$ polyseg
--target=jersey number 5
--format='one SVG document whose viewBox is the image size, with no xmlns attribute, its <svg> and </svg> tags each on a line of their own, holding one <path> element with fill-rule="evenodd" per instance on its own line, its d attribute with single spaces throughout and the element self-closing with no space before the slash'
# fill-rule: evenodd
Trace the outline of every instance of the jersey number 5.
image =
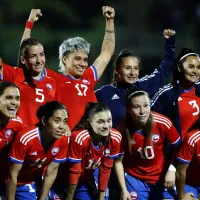
<svg viewBox="0 0 200 200">
<path fill-rule="evenodd" d="M 144 149 L 140 147 L 137 151 L 140 153 L 141 158 L 146 159 L 153 159 L 155 157 L 154 150 L 152 147 L 153 146 L 147 146 L 145 147 L 144 148 Z"/>
<path fill-rule="evenodd" d="M 78 82 L 75 86 L 75 87 L 78 91 L 78 95 L 81 96 L 86 96 L 86 93 L 88 89 L 88 86 L 83 84 L 78 84 Z"/>
<path fill-rule="evenodd" d="M 44 102 L 44 98 L 43 89 L 40 89 L 36 88 L 36 95 L 39 97 L 35 98 L 35 101 L 40 103 Z"/>
</svg>

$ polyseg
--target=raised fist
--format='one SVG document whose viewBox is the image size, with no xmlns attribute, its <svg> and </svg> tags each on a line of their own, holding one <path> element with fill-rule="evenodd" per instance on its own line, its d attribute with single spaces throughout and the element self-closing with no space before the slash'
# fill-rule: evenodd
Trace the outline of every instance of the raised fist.
<svg viewBox="0 0 200 200">
<path fill-rule="evenodd" d="M 174 30 L 170 29 L 165 29 L 163 33 L 165 39 L 171 38 L 170 37 L 175 35 L 176 33 Z"/>
<path fill-rule="evenodd" d="M 33 23 L 37 21 L 38 21 L 38 20 L 42 15 L 41 10 L 39 9 L 32 9 L 28 20 L 29 21 Z"/>
<path fill-rule="evenodd" d="M 114 8 L 108 6 L 104 6 L 102 7 L 103 15 L 108 19 L 113 19 L 115 16 L 115 12 Z"/>
</svg>

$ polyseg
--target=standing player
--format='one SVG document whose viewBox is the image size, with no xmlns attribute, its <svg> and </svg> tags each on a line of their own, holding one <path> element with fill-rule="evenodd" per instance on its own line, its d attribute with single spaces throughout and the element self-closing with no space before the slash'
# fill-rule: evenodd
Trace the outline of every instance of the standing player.
<svg viewBox="0 0 200 200">
<path fill-rule="evenodd" d="M 40 105 L 53 100 L 57 99 L 57 86 L 56 81 L 49 77 L 47 75 L 46 71 L 44 67 L 46 61 L 43 47 L 37 39 L 33 38 L 28 38 L 30 39 L 25 39 L 22 43 L 20 47 L 20 60 L 19 67 L 21 68 L 16 68 L 5 65 L 7 64 L 2 64 L 1 75 L 1 79 L 4 81 L 11 81 L 15 83 L 20 89 L 21 99 L 21 104 L 18 113 L 19 116 L 26 125 L 31 125 L 37 123 L 36 111 Z"/>
<path fill-rule="evenodd" d="M 127 194 L 126 188 L 130 194 L 132 199 L 142 200 L 147 199 L 159 200 L 164 199 L 174 199 L 169 193 L 163 193 L 164 187 L 171 188 L 175 183 L 175 172 L 171 172 L 171 166 L 167 172 L 169 164 L 165 155 L 167 148 L 167 142 L 175 146 L 180 142 L 180 136 L 169 119 L 164 116 L 157 113 L 151 113 L 150 108 L 150 100 L 147 93 L 144 91 L 132 90 L 127 94 L 126 115 L 125 123 L 121 125 L 123 139 L 122 146 L 124 151 L 123 166 L 122 165 L 122 156 L 115 161 L 115 168 L 122 191 L 123 196 Z M 123 168 L 124 166 L 126 186 L 125 187 Z M 164 186 L 161 185 L 164 179 Z"/>
<path fill-rule="evenodd" d="M 59 50 L 59 59 L 60 61 L 59 66 L 59 70 L 63 75 L 60 74 L 47 69 L 48 76 L 49 76 L 56 80 L 59 85 L 59 89 L 58 96 L 59 100 L 66 106 L 69 112 L 69 127 L 72 129 L 76 123 L 80 120 L 80 118 L 83 114 L 85 106 L 89 102 L 96 102 L 96 97 L 94 93 L 94 87 L 97 81 L 101 76 L 109 62 L 113 54 L 115 46 L 115 42 L 114 23 L 115 12 L 113 8 L 106 6 L 102 7 L 103 14 L 106 18 L 106 22 L 105 33 L 100 54 L 92 65 L 93 66 L 88 67 L 88 56 L 90 49 L 90 45 L 85 39 L 78 37 L 71 38 L 66 40 L 60 45 Z M 29 38 L 31 34 L 31 28 L 34 22 L 38 20 L 38 16 L 42 15 L 40 9 L 33 9 L 31 12 L 28 23 L 28 27 L 27 25 L 22 38 Z M 70 98 L 67 98 L 69 94 Z"/>
<path fill-rule="evenodd" d="M 163 33 L 165 39 L 164 56 L 159 68 L 155 70 L 151 75 L 143 77 L 144 78 L 138 79 L 138 78 L 142 65 L 140 57 L 128 50 L 122 50 L 117 57 L 114 63 L 114 69 L 115 67 L 114 76 L 114 83 L 110 84 L 111 85 L 106 85 L 96 91 L 96 96 L 98 101 L 105 103 L 110 109 L 112 114 L 113 120 L 113 127 L 118 128 L 120 122 L 125 115 L 125 99 L 127 90 L 131 87 L 135 87 L 146 91 L 151 96 L 163 85 L 167 83 L 169 77 L 173 71 L 173 65 L 175 58 L 175 31 L 169 29 L 165 29 Z"/>
<path fill-rule="evenodd" d="M 35 184 L 38 180 L 41 181 L 43 169 L 47 167 L 42 186 L 40 199 L 44 200 L 48 193 L 56 177 L 59 164 L 66 161 L 67 150 L 68 144 L 68 135 L 69 129 L 67 125 L 68 115 L 65 107 L 60 103 L 56 101 L 51 101 L 41 106 L 37 111 L 37 116 L 40 122 L 35 126 L 29 127 L 19 132 L 13 144 L 10 152 L 9 157 L 12 163 L 10 169 L 10 175 L 8 181 L 8 200 L 12 200 L 16 199 L 18 200 L 25 199 L 29 200 L 37 198 L 36 194 L 36 190 Z"/>
<path fill-rule="evenodd" d="M 180 52 L 176 59 L 175 63 L 174 78 L 173 82 L 163 87 L 156 93 L 152 99 L 152 109 L 170 118 L 176 128 L 183 139 L 188 131 L 194 126 L 197 121 L 199 117 L 200 99 L 200 86 L 199 82 L 200 76 L 200 59 L 198 54 L 192 50 L 187 48 L 183 48 Z"/>
<path fill-rule="evenodd" d="M 20 105 L 20 92 L 18 87 L 12 83 L 10 82 L 1 82 L 0 85 L 0 138 L 0 189 L 0 199 L 4 199 L 6 195 L 6 186 L 5 182 L 8 176 L 8 156 L 10 148 L 11 143 L 13 139 L 17 132 L 26 127 L 23 125 L 21 120 L 20 118 L 16 116 L 17 111 Z"/>
<path fill-rule="evenodd" d="M 177 171 L 176 176 L 177 174 L 177 179 L 176 183 L 178 195 L 178 200 L 187 199 L 187 200 L 196 198 L 197 200 L 200 193 L 200 177 L 199 173 L 200 161 L 199 154 L 200 156 L 200 131 L 199 129 L 195 129 L 187 133 L 177 155 L 178 164 L 177 167 Z"/>
<path fill-rule="evenodd" d="M 68 184 L 66 194 L 66 200 L 79 199 L 88 200 L 97 199 L 94 192 L 99 190 L 99 199 L 104 199 L 105 192 L 107 184 L 109 179 L 110 171 L 113 165 L 113 160 L 120 156 L 121 134 L 117 131 L 111 128 L 112 126 L 112 119 L 110 111 L 106 105 L 101 103 L 88 103 L 85 109 L 84 115 L 82 117 L 79 123 L 75 127 L 71 136 L 70 141 L 68 155 L 69 167 L 69 171 Z M 99 176 L 93 173 L 99 167 Z M 60 185 L 54 184 L 58 187 Z"/>
</svg>

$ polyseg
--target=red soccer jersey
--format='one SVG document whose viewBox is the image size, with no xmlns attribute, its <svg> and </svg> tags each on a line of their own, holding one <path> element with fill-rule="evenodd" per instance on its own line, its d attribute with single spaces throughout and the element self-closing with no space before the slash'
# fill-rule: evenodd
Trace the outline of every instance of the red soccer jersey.
<svg viewBox="0 0 200 200">
<path fill-rule="evenodd" d="M 74 79 L 68 76 L 65 76 L 47 69 L 47 74 L 58 82 L 59 86 L 58 93 L 58 100 L 65 105 L 69 113 L 69 117 L 68 124 L 71 130 L 79 121 L 84 112 L 85 107 L 88 102 L 97 102 L 96 97 L 94 91 L 94 87 L 96 82 L 98 78 L 96 68 L 92 66 L 86 69 L 83 75 L 80 79 Z"/>
<path fill-rule="evenodd" d="M 107 162 L 107 160 L 112 160 L 120 156 L 121 156 L 120 149 L 122 135 L 119 132 L 113 129 L 111 129 L 110 134 L 110 138 L 106 144 L 101 144 L 101 146 L 97 148 L 93 144 L 90 136 L 88 131 L 87 130 L 75 131 L 72 133 L 70 140 L 68 154 L 68 161 L 72 163 L 80 163 L 81 167 L 81 171 L 78 175 L 76 167 L 78 165 L 73 165 L 73 169 L 70 170 L 69 178 L 68 180 L 69 184 L 77 184 L 78 181 L 85 183 L 85 182 L 92 181 L 94 180 L 93 175 L 95 169 L 102 166 L 104 167 L 104 162 Z M 110 176 L 106 177 L 105 176 L 104 182 L 100 182 L 99 188 L 104 188 L 107 184 L 109 177 Z M 81 172 L 81 177 L 79 181 L 80 174 Z M 100 176 L 99 179 L 101 178 Z"/>
<path fill-rule="evenodd" d="M 18 111 L 19 116 L 25 124 L 29 126 L 37 123 L 38 121 L 37 117 L 36 116 L 36 112 L 40 105 L 45 103 L 49 101 L 57 100 L 57 85 L 55 80 L 47 76 L 46 77 L 46 72 L 45 68 L 44 71 L 43 75 L 40 80 L 34 80 L 35 85 L 36 83 L 36 88 L 31 88 L 24 80 L 24 76 L 23 72 L 21 68 L 16 68 L 8 66 L 4 64 L 3 67 L 3 73 L 1 78 L 4 80 L 14 82 L 20 89 L 20 97 L 21 95 L 20 103 L 20 107 Z"/>
<path fill-rule="evenodd" d="M 43 148 L 42 143 L 41 145 L 41 140 L 39 128 L 35 126 L 33 126 L 25 129 L 20 132 L 17 136 L 11 148 L 11 150 L 9 156 L 10 160 L 15 163 L 22 164 L 23 164 L 22 168 L 18 176 L 18 185 L 21 185 L 31 183 L 36 181 L 42 173 L 44 168 L 49 165 L 52 161 L 55 162 L 61 163 L 66 161 L 67 152 L 68 146 L 68 137 L 63 135 L 60 139 L 56 139 L 52 145 L 48 150 Z"/>
<path fill-rule="evenodd" d="M 200 99 L 200 98 L 195 95 L 195 87 L 194 87 L 189 90 L 185 90 L 178 99 L 179 110 L 181 123 L 182 135 L 183 140 L 185 136 L 191 127 L 195 124 L 199 117 Z"/>
<path fill-rule="evenodd" d="M 200 166 L 200 131 L 199 129 L 195 129 L 195 130 L 190 131 L 186 136 L 181 146 L 177 155 L 177 160 L 182 163 L 187 164 L 189 164 L 186 174 L 186 184 L 193 186 L 198 187 L 200 186 L 200 174 L 198 173 Z"/>
<path fill-rule="evenodd" d="M 11 143 L 13 140 L 13 139 L 18 132 L 26 127 L 22 122 L 20 118 L 19 117 L 15 117 L 17 118 L 10 119 L 9 123 L 4 127 L 0 127 L 0 170 L 0 181 L 4 181 L 7 178 L 8 174 L 8 156 L 10 148 Z"/>
<path fill-rule="evenodd" d="M 165 154 L 167 151 L 167 142 L 174 145 L 178 144 L 180 141 L 180 137 L 178 133 L 170 120 L 166 117 L 157 113 L 153 113 L 153 121 L 154 121 L 152 133 L 152 146 L 149 140 L 144 141 L 146 140 L 142 132 L 137 131 L 132 134 L 129 141 L 126 134 L 123 135 L 122 153 L 124 149 L 124 160 L 123 158 L 125 172 L 147 183 L 152 184 L 156 183 L 163 175 L 164 171 L 165 158 Z M 129 148 L 129 143 L 131 146 L 131 154 Z"/>
</svg>

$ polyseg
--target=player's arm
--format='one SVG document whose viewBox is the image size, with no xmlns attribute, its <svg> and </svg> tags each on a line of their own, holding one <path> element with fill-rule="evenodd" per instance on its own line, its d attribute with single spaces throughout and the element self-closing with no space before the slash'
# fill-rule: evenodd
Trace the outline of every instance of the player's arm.
<svg viewBox="0 0 200 200">
<path fill-rule="evenodd" d="M 122 200 L 131 200 L 131 198 L 129 192 L 127 190 L 125 182 L 124 170 L 122 162 L 123 158 L 123 156 L 118 157 L 116 160 L 115 158 L 114 166 L 116 173 L 119 184 L 122 190 Z"/>
<path fill-rule="evenodd" d="M 33 26 L 36 21 L 38 21 L 39 17 L 43 16 L 42 15 L 42 14 L 40 9 L 32 9 L 27 22 L 26 23 L 25 29 L 22 37 L 21 42 L 21 44 L 23 40 L 27 38 L 30 38 L 31 36 L 31 31 Z"/>
<path fill-rule="evenodd" d="M 103 9 L 103 14 L 106 18 L 106 22 L 105 33 L 102 45 L 101 52 L 97 59 L 95 61 L 93 65 L 96 67 L 98 76 L 100 78 L 109 62 L 114 52 L 115 46 L 115 36 L 114 25 L 114 21 L 115 13 L 114 8 L 106 6 L 103 6 L 102 11 Z"/>
<path fill-rule="evenodd" d="M 42 186 L 40 200 L 45 200 L 46 196 L 47 196 L 49 191 L 53 184 L 56 178 L 59 166 L 60 163 L 52 162 L 51 162 L 48 167 L 47 170 L 46 174 L 45 174 Z"/>
<path fill-rule="evenodd" d="M 8 176 L 7 192 L 8 197 L 6 198 L 9 200 L 15 200 L 15 196 L 17 184 L 17 178 L 20 171 L 22 167 L 22 164 L 12 163 L 10 169 L 9 178 Z"/>
<path fill-rule="evenodd" d="M 179 200 L 184 199 L 184 187 L 186 179 L 186 171 L 189 165 L 190 164 L 186 164 L 180 163 L 179 165 L 178 163 L 176 174 L 176 185 L 178 196 L 178 198 Z"/>
</svg>

